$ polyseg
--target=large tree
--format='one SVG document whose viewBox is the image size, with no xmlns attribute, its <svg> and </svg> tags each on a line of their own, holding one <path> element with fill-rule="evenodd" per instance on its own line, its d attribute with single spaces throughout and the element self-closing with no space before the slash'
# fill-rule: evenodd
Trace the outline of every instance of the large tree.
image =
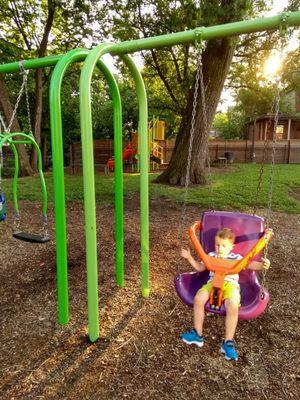
<svg viewBox="0 0 300 400">
<path fill-rule="evenodd" d="M 145 8 L 142 1 L 111 0 L 112 6 L 117 12 L 113 17 L 114 26 L 113 31 L 114 36 L 122 40 L 135 38 L 146 37 L 190 29 L 200 26 L 207 26 L 226 23 L 260 15 L 266 7 L 266 3 L 259 1 L 235 0 L 208 0 L 200 2 L 189 0 L 172 1 L 150 0 Z M 196 53 L 193 46 L 187 45 L 159 50 L 152 50 L 142 53 L 145 61 L 145 78 L 151 80 L 154 71 L 160 78 L 165 90 L 165 107 L 174 110 L 182 119 L 176 139 L 175 148 L 168 169 L 157 178 L 159 182 L 183 185 L 185 181 L 193 102 L 195 87 Z M 207 137 L 233 56 L 239 42 L 236 38 L 225 38 L 227 39 L 208 41 L 202 55 L 204 88 L 206 101 L 206 117 L 208 129 L 204 129 L 204 121 L 201 103 L 202 94 L 201 89 L 198 91 L 195 124 L 195 133 L 192 152 L 191 169 L 190 179 L 191 183 L 206 183 L 205 169 L 207 148 Z"/>
<path fill-rule="evenodd" d="M 93 39 L 97 40 L 102 34 L 100 29 L 96 30 L 103 18 L 103 3 L 95 0 L 44 0 L 40 1 L 36 0 L 0 0 L 0 16 L 1 22 L 0 53 L 1 63 L 46 56 L 49 48 L 54 53 L 64 53 L 72 48 L 80 46 L 87 40 L 91 44 Z M 38 69 L 34 72 L 35 78 L 34 93 L 30 93 L 31 99 L 33 133 L 39 146 L 43 132 L 41 128 L 43 109 L 43 98 L 47 97 L 47 92 L 49 81 L 49 71 Z M 25 166 L 26 162 L 26 152 L 20 161 L 23 174 L 30 173 L 29 169 Z M 36 169 L 36 153 L 32 151 L 30 159 L 31 167 Z M 8 104 L 10 99 L 6 97 L 3 101 Z M 10 96 L 14 101 L 16 96 Z M 6 115 L 7 120 L 10 115 Z"/>
<path fill-rule="evenodd" d="M 35 55 L 43 58 L 46 54 L 50 32 L 53 24 L 55 11 L 58 3 L 54 0 L 49 0 L 40 2 L 32 1 L 25 2 L 16 0 L 6 2 L 3 6 L 1 13 L 3 16 L 3 32 L 5 36 L 2 40 L 5 40 L 7 44 L 18 48 L 17 56 L 22 54 L 24 58 L 29 58 Z M 35 83 L 33 131 L 36 141 L 40 146 L 41 140 L 42 99 L 43 72 L 40 68 L 35 71 Z M 32 147 L 30 162 L 32 170 L 36 170 L 37 162 L 37 155 Z M 22 158 L 20 167 L 24 170 L 23 162 L 27 162 Z"/>
</svg>

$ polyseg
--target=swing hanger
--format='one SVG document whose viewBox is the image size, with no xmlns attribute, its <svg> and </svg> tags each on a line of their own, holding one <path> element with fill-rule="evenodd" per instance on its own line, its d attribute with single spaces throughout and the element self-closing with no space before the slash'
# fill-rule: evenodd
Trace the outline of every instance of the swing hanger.
<svg viewBox="0 0 300 400">
<path fill-rule="evenodd" d="M 29 72 L 29 70 L 26 70 L 24 67 L 24 60 L 20 60 L 22 61 L 19 61 L 18 66 L 19 64 L 19 69 L 22 75 L 26 75 L 26 78 Z"/>
<path fill-rule="evenodd" d="M 288 27 L 288 18 L 289 18 L 291 13 L 289 12 L 285 12 L 280 15 L 280 17 L 281 23 L 279 27 L 280 35 L 284 38 L 286 38 Z"/>
<path fill-rule="evenodd" d="M 201 53 L 203 51 L 204 47 L 202 36 L 205 29 L 205 27 L 199 27 L 194 30 L 195 36 L 195 47 L 197 50 L 197 51 Z"/>
</svg>

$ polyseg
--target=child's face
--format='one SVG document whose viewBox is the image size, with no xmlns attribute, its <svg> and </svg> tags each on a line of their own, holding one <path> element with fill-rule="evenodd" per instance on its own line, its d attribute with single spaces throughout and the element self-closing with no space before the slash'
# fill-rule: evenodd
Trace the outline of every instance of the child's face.
<svg viewBox="0 0 300 400">
<path fill-rule="evenodd" d="M 215 241 L 215 251 L 219 257 L 224 258 L 231 252 L 234 246 L 234 244 L 231 240 L 218 237 L 219 236 L 216 236 Z"/>
</svg>

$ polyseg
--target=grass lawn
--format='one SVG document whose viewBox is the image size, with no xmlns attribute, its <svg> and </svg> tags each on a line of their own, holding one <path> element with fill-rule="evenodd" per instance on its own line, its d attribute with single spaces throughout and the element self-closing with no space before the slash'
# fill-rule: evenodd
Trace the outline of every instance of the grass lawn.
<svg viewBox="0 0 300 400">
<path fill-rule="evenodd" d="M 260 165 L 252 164 L 234 164 L 230 172 L 217 171 L 212 175 L 214 206 L 215 209 L 246 210 L 252 207 L 255 201 Z M 300 185 L 300 164 L 277 164 L 275 170 L 272 210 L 290 213 L 300 213 L 300 202 L 290 196 L 292 190 Z M 165 185 L 159 185 L 152 182 L 158 174 L 150 174 L 150 199 L 164 198 L 180 204 L 184 198 L 184 189 Z M 96 203 L 105 204 L 113 203 L 114 193 L 114 175 L 107 176 L 97 174 L 96 179 Z M 41 200 L 41 195 L 38 177 L 28 177 L 19 179 L 19 198 L 34 201 Z M 83 187 L 82 176 L 74 175 L 65 175 L 66 197 L 67 201 L 83 200 Z M 210 191 L 209 187 L 194 186 L 189 188 L 186 203 L 195 204 L 202 208 L 210 208 Z M 137 195 L 139 190 L 139 174 L 124 174 L 124 195 L 127 199 Z M 266 164 L 258 204 L 259 209 L 268 206 L 268 197 L 270 170 L 270 166 Z M 49 201 L 53 201 L 53 194 L 52 173 L 46 173 L 46 180 Z M 11 179 L 3 179 L 3 190 L 7 198 L 11 200 Z"/>
</svg>

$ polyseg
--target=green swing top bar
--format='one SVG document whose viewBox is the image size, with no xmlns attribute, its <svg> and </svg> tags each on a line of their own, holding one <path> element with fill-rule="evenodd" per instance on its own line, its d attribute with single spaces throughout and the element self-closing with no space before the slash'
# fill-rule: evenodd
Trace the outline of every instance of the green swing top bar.
<svg viewBox="0 0 300 400">
<path fill-rule="evenodd" d="M 248 20 L 208 27 L 200 27 L 195 29 L 169 34 L 123 42 L 115 44 L 113 49 L 109 54 L 116 55 L 127 54 L 142 50 L 190 43 L 194 42 L 200 32 L 202 40 L 209 40 L 222 38 L 260 31 L 277 29 L 282 25 L 295 26 L 300 25 L 300 11 L 288 12 L 271 17 Z M 57 55 L 29 60 L 25 60 L 23 66 L 26 69 L 33 69 L 46 67 L 55 65 L 63 55 Z M 19 71 L 19 62 L 0 65 L 0 73 L 9 73 Z"/>
</svg>

